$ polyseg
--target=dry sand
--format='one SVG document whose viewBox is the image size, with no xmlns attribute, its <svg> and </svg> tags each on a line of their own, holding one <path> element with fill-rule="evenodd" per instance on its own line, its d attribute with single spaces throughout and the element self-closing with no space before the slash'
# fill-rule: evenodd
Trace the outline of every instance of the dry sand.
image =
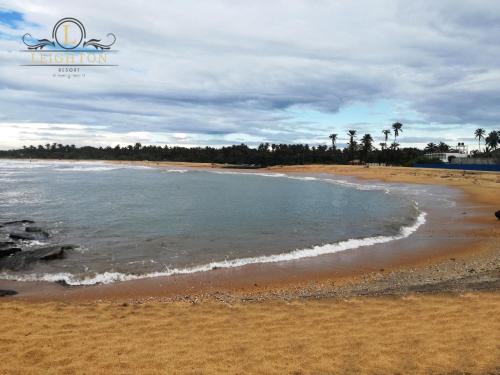
<svg viewBox="0 0 500 375">
<path fill-rule="evenodd" d="M 142 374 L 411 374 L 500 374 L 500 347 L 499 343 L 500 321 L 500 295 L 496 293 L 456 296 L 412 296 L 395 299 L 370 297 L 339 302 L 329 300 L 257 303 L 229 305 L 215 303 L 191 304 L 181 303 L 109 304 L 93 303 L 84 305 L 55 303 L 37 304 L 4 303 L 0 311 L 2 327 L 0 358 L 0 372 L 11 374 L 65 373 Z"/>
<path fill-rule="evenodd" d="M 398 296 L 360 297 L 329 291 L 323 283 L 310 295 L 320 300 L 300 298 L 301 294 L 283 292 L 277 296 L 288 300 L 265 299 L 261 302 L 244 303 L 247 299 L 224 298 L 196 304 L 197 299 L 189 298 L 190 303 L 159 300 L 137 302 L 133 300 L 52 302 L 40 303 L 3 299 L 0 305 L 0 373 L 88 373 L 305 374 L 500 374 L 500 300 L 499 283 L 500 224 L 492 214 L 500 208 L 500 174 L 403 168 L 372 168 L 337 166 L 268 167 L 269 171 L 292 173 L 335 173 L 393 182 L 443 184 L 460 188 L 475 210 L 475 215 L 463 218 L 477 225 L 475 246 L 467 251 L 438 264 L 416 265 L 410 269 L 395 270 L 388 275 L 370 276 L 361 280 L 362 290 L 372 290 L 379 285 L 402 287 Z M 437 282 L 414 284 L 422 288 L 408 288 L 412 280 L 436 280 Z M 192 164 L 144 163 L 161 167 L 177 166 L 188 167 Z M 480 292 L 486 277 L 489 292 Z M 462 286 L 456 290 L 447 286 L 456 284 Z M 197 168 L 212 167 L 196 163 Z"/>
</svg>

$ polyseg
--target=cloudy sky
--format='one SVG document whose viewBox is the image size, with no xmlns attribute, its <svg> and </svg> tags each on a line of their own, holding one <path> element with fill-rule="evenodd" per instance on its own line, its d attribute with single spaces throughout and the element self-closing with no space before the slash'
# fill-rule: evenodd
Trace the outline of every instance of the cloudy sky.
<svg viewBox="0 0 500 375">
<path fill-rule="evenodd" d="M 404 124 L 400 144 L 421 146 L 429 142 L 467 142 L 475 147 L 474 128 L 498 129 L 500 122 L 500 2 L 475 0 L 406 1 L 388 0 L 344 1 L 300 0 L 138 1 L 64 1 L 0 0 L 0 149 L 50 142 L 81 145 L 149 144 L 204 145 L 217 146 L 244 142 L 253 146 L 261 142 L 327 144 L 330 132 L 340 133 L 339 145 L 345 143 L 347 129 L 357 129 L 359 134 L 370 133 L 381 143 L 383 129 L 398 120 Z M 37 38 L 49 38 L 54 24 L 63 17 L 75 17 L 84 23 L 89 37 L 101 38 L 111 31 L 117 36 L 116 54 L 111 56 L 117 67 L 85 68 L 86 78 L 69 80 L 52 77 L 55 67 L 23 67 L 27 58 L 20 36 L 28 32 Z"/>
</svg>

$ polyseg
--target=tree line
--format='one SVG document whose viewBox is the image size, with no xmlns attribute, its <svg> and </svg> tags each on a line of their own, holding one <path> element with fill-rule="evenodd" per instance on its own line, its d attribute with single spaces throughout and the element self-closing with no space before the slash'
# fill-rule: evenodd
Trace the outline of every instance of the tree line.
<svg viewBox="0 0 500 375">
<path fill-rule="evenodd" d="M 454 151 L 450 146 L 442 142 L 438 144 L 429 143 L 424 150 L 413 147 L 407 147 L 401 148 L 397 141 L 403 130 L 403 124 L 396 122 L 389 129 L 382 129 L 384 142 L 379 143 L 380 148 L 374 147 L 374 140 L 371 134 L 365 134 L 358 139 L 357 130 L 351 129 L 346 134 L 349 140 L 345 148 L 337 148 L 338 133 L 329 134 L 331 145 L 310 146 L 306 144 L 279 144 L 261 143 L 258 147 L 252 148 L 245 144 L 226 146 L 220 148 L 210 147 L 191 147 L 148 145 L 137 143 L 135 145 L 99 147 L 66 145 L 56 143 L 34 146 L 25 146 L 21 149 L 5 151 L 0 151 L 0 157 L 7 158 L 73 159 L 108 160 L 137 160 L 210 163 L 268 166 L 273 165 L 311 164 L 318 163 L 326 164 L 335 163 L 343 164 L 355 162 L 382 163 L 397 165 L 411 165 L 415 163 L 438 162 L 424 157 L 425 153 L 446 152 Z M 488 155 L 499 146 L 499 131 L 492 131 L 487 137 L 484 129 L 477 129 L 475 134 L 480 146 L 483 139 L 486 145 L 483 155 L 477 152 L 475 156 Z"/>
</svg>

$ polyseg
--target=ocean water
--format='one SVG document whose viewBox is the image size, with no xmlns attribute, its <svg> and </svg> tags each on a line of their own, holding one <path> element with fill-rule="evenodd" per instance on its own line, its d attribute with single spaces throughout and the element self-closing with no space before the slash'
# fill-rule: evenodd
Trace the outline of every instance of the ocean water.
<svg viewBox="0 0 500 375">
<path fill-rule="evenodd" d="M 327 176 L 303 176 L 274 173 L 238 173 L 221 170 L 160 169 L 134 166 L 113 165 L 99 162 L 83 163 L 0 160 L 0 222 L 22 219 L 32 219 L 52 235 L 44 242 L 23 244 L 32 248 L 54 244 L 75 244 L 78 248 L 66 252 L 65 259 L 36 263 L 32 269 L 20 272 L 0 271 L 0 279 L 64 281 L 73 285 L 104 283 L 146 277 L 205 271 L 217 267 L 232 267 L 251 263 L 284 261 L 326 254 L 400 239 L 410 235 L 425 222 L 425 213 L 419 210 L 416 201 L 407 195 L 379 184 L 360 184 Z"/>
</svg>

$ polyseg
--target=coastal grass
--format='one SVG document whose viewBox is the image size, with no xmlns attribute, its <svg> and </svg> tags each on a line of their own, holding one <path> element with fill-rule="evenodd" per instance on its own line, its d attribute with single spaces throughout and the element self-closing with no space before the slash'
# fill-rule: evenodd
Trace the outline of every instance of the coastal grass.
<svg viewBox="0 0 500 375">
<path fill-rule="evenodd" d="M 71 374 L 90 373 L 113 374 L 344 374 L 475 374 L 500 373 L 500 293 L 494 292 L 456 295 L 412 295 L 405 297 L 367 297 L 338 301 L 329 299 L 229 304 L 210 302 L 195 304 L 181 302 L 169 303 L 150 301 L 141 303 L 105 302 L 40 303 L 13 301 L 0 303 L 0 374 Z"/>
</svg>

